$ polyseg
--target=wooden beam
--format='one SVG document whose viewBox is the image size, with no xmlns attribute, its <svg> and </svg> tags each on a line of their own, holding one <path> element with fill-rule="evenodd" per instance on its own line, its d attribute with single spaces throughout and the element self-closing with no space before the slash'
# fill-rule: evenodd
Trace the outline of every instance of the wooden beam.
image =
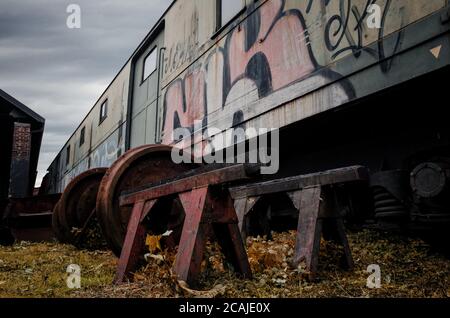
<svg viewBox="0 0 450 318">
<path fill-rule="evenodd" d="M 230 193 L 233 199 L 237 199 L 249 197 L 260 196 L 265 194 L 280 193 L 280 192 L 293 191 L 312 186 L 321 186 L 326 185 L 360 181 L 367 181 L 369 178 L 367 168 L 360 166 L 354 166 L 350 167 L 342 168 L 322 172 L 303 175 L 291 177 L 258 183 L 253 183 L 249 185 L 230 188 Z"/>
<path fill-rule="evenodd" d="M 143 200 L 149 200 L 183 192 L 189 191 L 192 189 L 216 185 L 239 180 L 248 179 L 255 171 L 254 165 L 240 164 L 230 166 L 196 175 L 194 175 L 156 186 L 151 186 L 147 189 L 133 193 L 125 194 L 120 197 L 120 206 L 129 206 L 134 204 L 135 202 Z"/>
</svg>

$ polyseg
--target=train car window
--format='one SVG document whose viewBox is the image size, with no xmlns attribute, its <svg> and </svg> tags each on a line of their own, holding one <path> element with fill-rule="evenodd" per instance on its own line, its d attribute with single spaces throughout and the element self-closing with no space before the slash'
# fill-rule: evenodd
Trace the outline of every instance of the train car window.
<svg viewBox="0 0 450 318">
<path fill-rule="evenodd" d="M 80 142 L 79 146 L 81 147 L 85 142 L 85 128 L 84 126 L 81 130 L 80 135 Z"/>
<path fill-rule="evenodd" d="M 222 28 L 223 27 L 232 20 L 235 16 L 239 14 L 245 6 L 244 1 L 242 0 L 217 0 L 217 6 L 219 10 L 218 15 L 218 29 Z"/>
<path fill-rule="evenodd" d="M 70 161 L 70 157 L 71 149 L 70 144 L 66 149 L 66 166 L 69 165 Z"/>
<path fill-rule="evenodd" d="M 100 124 L 106 119 L 108 110 L 108 100 L 105 100 L 102 104 L 100 110 L 100 120 L 99 124 Z"/>
<path fill-rule="evenodd" d="M 156 70 L 157 66 L 157 48 L 155 47 L 147 56 L 144 61 L 143 68 L 143 75 L 142 82 L 146 81 L 151 74 Z"/>
</svg>

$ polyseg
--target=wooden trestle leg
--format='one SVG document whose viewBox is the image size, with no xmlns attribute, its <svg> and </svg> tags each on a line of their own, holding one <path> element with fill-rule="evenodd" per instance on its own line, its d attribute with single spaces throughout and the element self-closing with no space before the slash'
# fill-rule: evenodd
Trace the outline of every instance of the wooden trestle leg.
<svg viewBox="0 0 450 318">
<path fill-rule="evenodd" d="M 207 229 L 211 224 L 216 237 L 228 262 L 232 264 L 235 270 L 243 276 L 248 278 L 251 277 L 251 272 L 244 246 L 239 230 L 237 217 L 230 196 L 226 196 L 212 197 L 209 187 L 205 187 L 186 192 L 178 195 L 185 211 L 185 219 L 177 256 L 174 267 L 174 271 L 180 280 L 186 281 L 189 284 L 194 284 L 200 272 L 207 236 Z"/>
<path fill-rule="evenodd" d="M 338 243 L 343 246 L 345 255 L 346 267 L 349 269 L 353 268 L 353 261 L 344 228 L 343 222 L 339 212 L 333 204 L 332 191 L 321 186 L 315 186 L 290 193 L 290 196 L 295 206 L 299 211 L 299 215 L 296 244 L 293 265 L 297 268 L 301 262 L 305 262 L 306 269 L 310 271 L 312 278 L 316 274 L 317 270 L 320 246 L 323 229 L 323 222 L 326 221 L 332 226 L 338 235 L 337 237 Z"/>
<path fill-rule="evenodd" d="M 145 247 L 146 230 L 142 223 L 142 221 L 151 210 L 155 204 L 157 200 L 152 200 L 148 201 L 139 201 L 134 204 L 131 216 L 127 228 L 127 232 L 119 261 L 118 263 L 116 275 L 114 281 L 115 284 L 119 284 L 123 282 L 132 271 L 137 267 L 139 260 L 144 253 Z"/>
</svg>

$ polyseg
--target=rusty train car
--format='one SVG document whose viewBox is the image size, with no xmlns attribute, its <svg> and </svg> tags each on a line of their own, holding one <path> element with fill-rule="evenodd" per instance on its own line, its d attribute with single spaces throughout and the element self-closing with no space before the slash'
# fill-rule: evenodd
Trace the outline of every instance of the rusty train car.
<svg viewBox="0 0 450 318">
<path fill-rule="evenodd" d="M 450 9 L 448 0 L 215 0 L 174 1 L 132 55 L 64 146 L 49 168 L 43 185 L 48 193 L 63 193 L 63 199 L 56 208 L 76 209 L 82 201 L 84 214 L 78 218 L 85 220 L 93 209 L 104 211 L 100 221 L 111 246 L 119 255 L 131 211 L 118 206 L 119 193 L 183 174 L 189 167 L 172 163 L 167 146 L 181 143 L 171 133 L 177 128 L 184 127 L 194 134 L 212 127 L 225 131 L 235 128 L 278 128 L 280 136 L 280 164 L 277 173 L 266 178 L 279 178 L 361 164 L 370 170 L 369 184 L 351 188 L 346 213 L 352 217 L 423 226 L 448 224 L 450 220 L 449 172 L 450 164 L 450 130 L 445 103 L 450 72 Z M 278 211 L 285 211 L 282 202 L 275 200 L 271 218 L 274 227 Z M 89 179 L 89 191 L 79 185 Z"/>
</svg>

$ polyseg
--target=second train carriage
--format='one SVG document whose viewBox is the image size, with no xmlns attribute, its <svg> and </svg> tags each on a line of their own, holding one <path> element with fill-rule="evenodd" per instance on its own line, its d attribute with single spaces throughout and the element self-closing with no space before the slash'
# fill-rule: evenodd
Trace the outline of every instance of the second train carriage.
<svg viewBox="0 0 450 318">
<path fill-rule="evenodd" d="M 445 195 L 448 185 L 450 159 L 449 148 L 450 136 L 445 107 L 440 100 L 445 95 L 450 63 L 449 8 L 447 0 L 418 1 L 400 0 L 330 0 L 235 0 L 219 1 L 190 0 L 174 1 L 103 94 L 50 166 L 46 184 L 50 192 L 63 192 L 69 181 L 86 170 L 97 167 L 108 167 L 127 150 L 148 144 L 174 144 L 172 130 L 184 126 L 193 133 L 213 127 L 223 131 L 235 128 L 280 128 L 280 169 L 275 177 L 318 171 L 356 164 L 365 165 L 371 169 L 373 196 L 367 200 L 377 216 L 407 217 L 429 222 L 449 221 L 449 202 Z M 364 190 L 357 195 L 365 199 Z"/>
</svg>

